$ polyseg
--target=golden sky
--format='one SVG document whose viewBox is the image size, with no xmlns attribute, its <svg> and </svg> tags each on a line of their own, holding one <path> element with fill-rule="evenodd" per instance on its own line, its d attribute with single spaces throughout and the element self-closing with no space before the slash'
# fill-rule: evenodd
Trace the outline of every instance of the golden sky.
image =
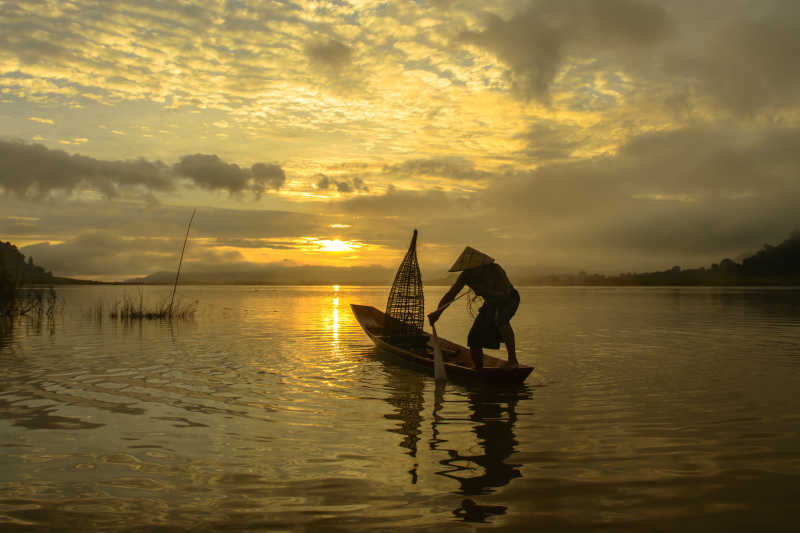
<svg viewBox="0 0 800 533">
<path fill-rule="evenodd" d="M 414 228 L 420 229 L 422 271 L 439 278 L 465 245 L 471 245 L 512 266 L 617 271 L 707 265 L 781 240 L 799 226 L 795 209 L 800 199 L 800 67 L 800 4 L 793 1 L 694 0 L 439 1 L 88 1 L 0 0 L 0 235 L 60 275 L 117 279 L 172 269 L 191 210 L 198 209 L 187 267 L 248 270 L 270 265 L 395 266 Z"/>
</svg>

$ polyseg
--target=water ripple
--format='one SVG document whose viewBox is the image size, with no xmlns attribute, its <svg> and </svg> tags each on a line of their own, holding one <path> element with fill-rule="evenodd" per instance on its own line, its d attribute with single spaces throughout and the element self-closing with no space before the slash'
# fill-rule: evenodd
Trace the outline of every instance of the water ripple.
<svg viewBox="0 0 800 533">
<path fill-rule="evenodd" d="M 316 288 L 186 287 L 185 297 L 201 301 L 195 323 L 126 323 L 87 320 L 84 310 L 99 298 L 114 299 L 124 290 L 116 287 L 64 288 L 67 306 L 54 331 L 22 325 L 0 339 L 0 528 L 25 530 L 162 528 L 172 530 L 438 528 L 472 522 L 507 528 L 696 529 L 700 519 L 707 529 L 780 528 L 794 520 L 790 495 L 800 480 L 800 422 L 794 392 L 800 384 L 800 307 L 795 291 L 522 288 L 522 303 L 514 322 L 521 360 L 538 368 L 524 388 L 512 390 L 435 383 L 431 378 L 386 359 L 373 348 L 349 312 L 348 303 L 385 304 L 387 288 Z M 463 310 L 453 309 L 441 320 L 441 336 L 462 340 L 472 318 Z M 428 301 L 434 303 L 446 288 L 429 288 Z M 145 288 L 145 297 L 158 298 L 161 288 Z"/>
</svg>

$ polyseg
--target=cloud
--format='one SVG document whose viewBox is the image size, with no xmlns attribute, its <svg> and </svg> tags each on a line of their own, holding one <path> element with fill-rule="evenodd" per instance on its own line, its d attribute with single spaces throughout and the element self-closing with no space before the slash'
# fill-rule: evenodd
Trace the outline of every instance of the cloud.
<svg viewBox="0 0 800 533">
<path fill-rule="evenodd" d="M 49 149 L 41 145 L 18 142 L 0 141 L 0 188 L 21 197 L 42 197 L 55 192 L 69 193 L 84 187 L 94 188 L 108 197 L 118 197 L 122 190 L 139 187 L 151 192 L 174 191 L 179 178 L 186 178 L 193 184 L 201 188 L 213 191 L 225 191 L 234 194 L 249 190 L 258 198 L 267 190 L 278 190 L 285 183 L 286 177 L 282 168 L 275 164 L 256 163 L 249 169 L 243 169 L 235 164 L 225 163 L 216 155 L 193 154 L 182 157 L 178 163 L 170 167 L 159 161 L 154 162 L 143 159 L 123 161 L 104 161 L 81 155 L 70 155 L 62 151 Z M 72 143 L 82 143 L 85 139 L 74 139 Z"/>
<path fill-rule="evenodd" d="M 431 247 L 469 243 L 520 263 L 540 261 L 631 266 L 703 260 L 781 239 L 793 224 L 790 205 L 797 200 L 796 134 L 800 107 L 800 70 L 793 65 L 800 49 L 800 4 L 793 1 L 704 0 L 637 0 L 513 1 L 489 4 L 470 0 L 395 3 L 369 2 L 355 13 L 345 2 L 328 2 L 309 8 L 292 3 L 212 2 L 164 6 L 156 0 L 52 3 L 18 0 L 0 13 L 0 88 L 8 131 L 28 140 L 50 128 L 48 146 L 80 150 L 92 157 L 22 143 L 0 142 L 0 213 L 39 218 L 29 225 L 1 223 L 31 241 L 48 238 L 69 241 L 77 235 L 110 226 L 119 238 L 164 237 L 164 228 L 184 228 L 187 212 L 127 201 L 146 197 L 185 205 L 213 197 L 229 204 L 281 190 L 263 203 L 299 212 L 204 211 L 195 228 L 209 242 L 243 246 L 271 233 L 271 247 L 339 221 L 353 225 L 341 237 L 398 244 L 417 226 Z M 320 189 L 339 193 L 324 201 L 308 197 L 309 177 Z M 79 206 L 71 200 L 98 197 L 95 192 L 116 201 Z M 480 8 L 494 11 L 480 19 Z"/>
<path fill-rule="evenodd" d="M 51 192 L 70 192 L 85 184 L 98 189 L 109 197 L 117 195 L 120 187 L 144 186 L 152 190 L 159 191 L 169 190 L 173 188 L 165 166 L 159 162 L 149 162 L 143 159 L 131 161 L 101 161 L 85 156 L 68 154 L 59 150 L 51 150 L 41 145 L 0 141 L 0 187 L 19 196 L 41 197 Z"/>
<path fill-rule="evenodd" d="M 174 242 L 151 238 L 122 238 L 112 231 L 86 231 L 63 243 L 58 244 L 42 243 L 21 248 L 25 255 L 34 257 L 38 264 L 45 265 L 56 275 L 66 276 L 75 275 L 98 275 L 103 276 L 119 274 L 127 274 L 148 271 L 155 265 L 165 265 L 169 262 L 175 263 L 177 238 Z"/>
<path fill-rule="evenodd" d="M 410 159 L 398 164 L 383 166 L 383 173 L 394 176 L 437 177 L 459 180 L 484 180 L 492 175 L 488 172 L 477 170 L 474 162 L 462 157 L 452 156 L 448 157 L 444 157 Z"/>
<path fill-rule="evenodd" d="M 309 60 L 312 67 L 327 72 L 338 72 L 350 65 L 352 58 L 352 49 L 348 46 L 335 39 L 330 39 L 326 40 L 316 40 L 307 44 L 305 48 L 305 53 Z"/>
<path fill-rule="evenodd" d="M 40 243 L 22 248 L 24 254 L 35 258 L 37 264 L 46 265 L 56 276 L 76 276 L 106 278 L 122 278 L 131 277 L 160 270 L 175 271 L 181 244 L 178 240 L 167 240 L 148 238 L 122 238 L 111 232 L 105 231 L 84 232 L 74 238 L 59 244 Z M 187 258 L 185 266 L 193 264 L 222 267 L 244 261 L 242 254 L 238 250 L 212 249 L 190 242 L 187 251 Z"/>
<path fill-rule="evenodd" d="M 340 193 L 351 193 L 355 191 L 364 192 L 369 192 L 369 188 L 365 183 L 363 179 L 359 177 L 355 177 L 347 179 L 342 179 L 338 180 L 330 177 L 324 174 L 318 174 L 317 177 L 316 187 L 321 190 L 329 190 L 334 189 Z"/>
<path fill-rule="evenodd" d="M 0 227 L 6 239 L 29 241 L 33 240 L 64 241 L 57 243 L 44 242 L 25 247 L 25 253 L 58 275 L 121 277 L 144 274 L 159 270 L 174 270 L 180 251 L 190 209 L 160 205 L 145 206 L 122 201 L 111 203 L 107 202 L 65 203 L 57 209 L 39 202 L 16 202 L 0 203 L 4 215 L 0 220 Z M 328 235 L 331 218 L 312 214 L 282 211 L 222 209 L 205 207 L 199 210 L 193 222 L 186 263 L 226 266 L 232 262 L 243 261 L 241 249 L 283 251 L 298 250 L 297 239 L 315 235 Z"/>
<path fill-rule="evenodd" d="M 401 190 L 391 187 L 384 194 L 364 195 L 354 197 L 338 202 L 335 207 L 345 212 L 361 215 L 396 216 L 412 220 L 419 219 L 420 215 L 429 218 L 442 213 L 465 208 L 470 202 L 469 197 L 434 189 L 421 191 Z"/>
<path fill-rule="evenodd" d="M 460 34 L 459 41 L 486 49 L 507 65 L 511 72 L 512 88 L 523 98 L 533 98 L 545 102 L 550 101 L 550 89 L 559 73 L 571 56 L 595 56 L 603 54 L 641 54 L 670 35 L 673 23 L 665 9 L 659 5 L 631 0 L 585 0 L 574 2 L 558 2 L 536 1 L 507 20 L 490 13 L 486 15 L 485 29 L 481 31 L 467 31 Z"/>
<path fill-rule="evenodd" d="M 318 38 L 307 42 L 303 48 L 304 54 L 310 68 L 310 73 L 318 86 L 320 77 L 326 86 L 335 92 L 351 94 L 357 89 L 361 94 L 366 91 L 367 84 L 355 60 L 355 49 L 334 38 Z"/>
<path fill-rule="evenodd" d="M 524 255 L 537 256 L 543 261 L 574 265 L 578 259 L 588 268 L 658 268 L 678 264 L 699 266 L 757 248 L 766 240 L 779 241 L 800 225 L 795 211 L 800 198 L 800 132 L 797 128 L 769 129 L 754 132 L 716 124 L 639 135 L 623 145 L 617 154 L 581 160 L 543 165 L 532 172 L 515 174 L 493 181 L 477 203 L 490 214 L 487 218 L 515 238 L 515 243 L 504 251 L 519 263 Z"/>
<path fill-rule="evenodd" d="M 278 190 L 286 183 L 286 176 L 284 170 L 279 166 L 275 164 L 256 163 L 250 168 L 254 179 L 253 186 L 257 195 L 263 194 L 266 189 L 271 189 Z"/>
<path fill-rule="evenodd" d="M 533 122 L 525 133 L 517 135 L 516 138 L 526 141 L 527 147 L 522 151 L 522 155 L 530 158 L 537 162 L 542 162 L 569 158 L 574 152 L 578 148 L 584 143 L 586 134 L 582 133 L 581 128 L 552 120 L 538 120 Z"/>
<path fill-rule="evenodd" d="M 751 115 L 762 109 L 779 108 L 786 106 L 796 106 L 800 100 L 800 70 L 796 65 L 796 58 L 800 52 L 800 10 L 795 2 L 765 2 L 762 7 L 767 13 L 754 13 L 751 17 L 741 16 L 711 28 L 701 46 L 666 58 L 667 73 L 696 81 L 696 85 L 701 96 L 706 96 L 723 108 L 738 114 Z"/>
<path fill-rule="evenodd" d="M 656 2 L 641 0 L 584 0 L 572 2 L 553 2 L 542 0 L 531 2 L 508 18 L 487 13 L 482 29 L 461 32 L 456 41 L 489 52 L 507 67 L 512 90 L 520 97 L 554 105 L 553 97 L 573 92 L 607 99 L 606 105 L 620 103 L 615 99 L 629 95 L 612 84 L 604 94 L 597 91 L 595 74 L 613 75 L 625 72 L 640 89 L 650 93 L 650 103 L 659 98 L 666 106 L 681 93 L 690 102 L 707 109 L 727 111 L 739 115 L 752 115 L 762 110 L 775 110 L 800 103 L 800 69 L 796 69 L 794 59 L 800 52 L 800 10 L 795 2 L 781 0 L 759 3 L 702 2 Z"/>
<path fill-rule="evenodd" d="M 55 209 L 53 204 L 31 200 L 0 197 L 0 212 L 4 213 L 0 219 L 0 234 L 11 235 L 20 240 L 68 240 L 80 233 L 103 230 L 112 231 L 121 238 L 144 238 L 175 239 L 176 244 L 183 236 L 192 209 L 181 207 L 157 204 L 146 205 L 121 199 L 114 202 L 98 201 L 70 201 L 60 202 Z M 299 212 L 256 209 L 229 209 L 200 207 L 192 226 L 192 237 L 215 243 L 224 243 L 247 239 L 285 239 L 327 233 L 327 227 L 333 220 L 323 215 Z"/>
<path fill-rule="evenodd" d="M 195 154 L 182 157 L 172 168 L 176 174 L 189 178 L 198 186 L 211 190 L 227 190 L 232 193 L 241 192 L 248 187 L 248 177 L 246 172 L 237 165 L 225 163 L 216 155 Z"/>
</svg>

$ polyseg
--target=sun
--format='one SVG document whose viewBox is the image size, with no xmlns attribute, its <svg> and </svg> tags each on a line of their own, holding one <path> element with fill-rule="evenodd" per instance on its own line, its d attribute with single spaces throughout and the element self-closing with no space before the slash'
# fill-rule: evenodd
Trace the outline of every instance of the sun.
<svg viewBox="0 0 800 533">
<path fill-rule="evenodd" d="M 344 252 L 353 250 L 360 247 L 360 245 L 351 241 L 331 240 L 324 239 L 316 241 L 319 246 L 319 251 L 334 252 Z"/>
</svg>

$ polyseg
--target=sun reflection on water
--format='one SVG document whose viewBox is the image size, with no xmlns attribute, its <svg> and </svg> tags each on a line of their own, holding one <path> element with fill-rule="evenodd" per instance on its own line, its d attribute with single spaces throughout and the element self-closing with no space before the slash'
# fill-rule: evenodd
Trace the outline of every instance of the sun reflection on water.
<svg viewBox="0 0 800 533">
<path fill-rule="evenodd" d="M 337 347 L 339 338 L 339 295 L 338 297 L 339 285 L 333 285 L 333 290 L 335 294 L 333 298 L 332 324 L 333 340 L 333 345 L 334 349 Z"/>
</svg>

